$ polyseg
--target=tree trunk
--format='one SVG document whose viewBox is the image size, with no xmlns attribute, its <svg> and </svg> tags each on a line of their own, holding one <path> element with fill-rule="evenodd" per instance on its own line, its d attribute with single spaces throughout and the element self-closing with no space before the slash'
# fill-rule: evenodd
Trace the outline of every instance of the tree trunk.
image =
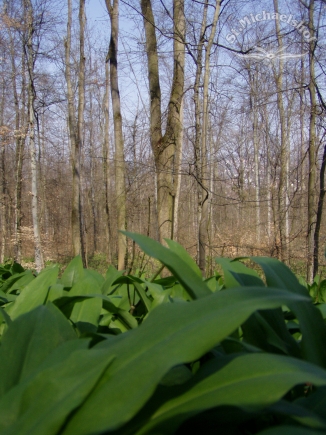
<svg viewBox="0 0 326 435">
<path fill-rule="evenodd" d="M 289 248 L 288 250 L 289 236 L 288 232 L 289 226 L 288 222 L 289 216 L 289 212 L 286 198 L 288 194 L 287 190 L 288 166 L 288 148 L 286 128 L 286 119 L 283 100 L 283 59 L 280 57 L 279 62 L 278 70 L 275 69 L 275 78 L 277 93 L 277 102 L 280 124 L 281 134 L 280 169 L 279 192 L 278 200 L 279 214 L 279 224 L 280 246 L 280 256 L 282 261 L 289 263 Z M 282 51 L 283 47 L 283 39 L 281 33 L 279 21 L 275 20 L 276 31 L 278 43 L 279 51 Z M 274 9 L 275 13 L 278 13 L 278 0 L 274 0 Z"/>
<path fill-rule="evenodd" d="M 315 201 L 316 167 L 316 111 L 317 105 L 316 100 L 315 77 L 315 66 L 314 53 L 316 45 L 316 41 L 310 38 L 309 47 L 309 71 L 310 75 L 309 82 L 310 110 L 309 135 L 308 161 L 309 163 L 308 186 L 308 215 L 307 238 L 307 281 L 312 283 L 314 276 L 313 277 L 314 255 L 314 235 L 316 223 Z M 314 0 L 310 0 L 309 7 L 309 24 L 308 24 L 310 35 L 315 35 L 314 20 Z"/>
<path fill-rule="evenodd" d="M 201 211 L 199 227 L 199 268 L 201 269 L 203 276 L 205 276 L 206 268 L 206 249 L 208 238 L 209 208 L 209 175 L 207 157 L 208 149 L 207 145 L 208 129 L 208 119 L 209 115 L 208 110 L 208 89 L 210 77 L 210 61 L 211 49 L 214 39 L 220 11 L 220 0 L 216 0 L 215 9 L 211 31 L 205 51 L 204 77 L 203 86 L 203 118 L 202 129 L 201 152 L 201 186 L 202 190 Z"/>
<path fill-rule="evenodd" d="M 181 106 L 183 97 L 185 54 L 184 41 L 185 31 L 184 0 L 173 0 L 174 36 L 173 46 L 174 58 L 173 78 L 168 109 L 166 131 L 162 137 L 161 108 L 161 96 L 158 63 L 157 45 L 155 31 L 155 23 L 150 0 L 141 0 L 141 7 L 144 20 L 146 39 L 146 45 L 150 94 L 150 127 L 151 145 L 155 161 L 157 185 L 157 203 L 159 234 L 161 243 L 166 238 L 173 238 L 173 226 L 175 207 L 175 198 L 177 191 L 178 179 L 176 175 L 179 170 L 179 156 L 180 138 L 182 133 L 181 114 Z"/>
<path fill-rule="evenodd" d="M 36 268 L 39 272 L 44 266 L 43 255 L 42 251 L 41 240 L 38 211 L 38 170 L 36 154 L 37 154 L 35 140 L 35 118 L 34 109 L 36 94 L 34 84 L 34 72 L 35 56 L 33 44 L 34 25 L 33 18 L 33 8 L 31 0 L 25 0 L 25 7 L 27 12 L 28 34 L 26 43 L 28 74 L 29 78 L 28 87 L 28 106 L 29 128 L 29 142 L 31 166 L 31 184 L 32 206 L 32 215 L 34 239 L 35 262 Z"/>
<path fill-rule="evenodd" d="M 325 186 L 325 181 L 326 159 L 326 145 L 324 146 L 323 157 L 320 172 L 320 181 L 319 194 L 316 219 L 316 224 L 314 234 L 314 254 L 313 273 L 313 277 L 318 274 L 319 262 L 319 242 L 320 230 L 322 218 L 324 201 L 325 193 L 326 193 Z"/>
<path fill-rule="evenodd" d="M 111 33 L 109 51 L 106 61 L 110 61 L 110 72 L 111 94 L 113 113 L 115 150 L 115 180 L 116 194 L 117 216 L 117 224 L 119 232 L 118 237 L 118 269 L 123 270 L 125 266 L 127 248 L 126 245 L 126 236 L 120 232 L 126 230 L 126 205 L 125 174 L 124 145 L 122 126 L 122 120 L 118 79 L 118 66 L 117 62 L 118 48 L 119 24 L 119 0 L 113 0 L 112 6 L 110 0 L 106 0 L 107 11 L 110 17 L 111 27 Z"/>
<path fill-rule="evenodd" d="M 82 214 L 81 205 L 81 195 L 80 188 L 81 184 L 80 171 L 80 155 L 82 142 L 83 128 L 84 96 L 85 67 L 84 44 L 85 9 L 85 0 L 80 0 L 79 18 L 80 26 L 80 57 L 78 89 L 78 120 L 76 120 L 76 114 L 72 81 L 71 66 L 70 62 L 71 52 L 72 13 L 72 7 L 71 0 L 68 0 L 67 36 L 65 42 L 65 75 L 67 86 L 68 116 L 68 124 L 71 152 L 72 178 L 72 211 L 71 220 L 73 256 L 81 255 L 85 267 L 86 262 L 83 243 L 83 232 L 81 214 Z"/>
<path fill-rule="evenodd" d="M 112 261 L 111 240 L 110 213 L 110 206 L 109 208 L 110 200 L 109 196 L 110 178 L 110 152 L 109 129 L 109 94 L 110 90 L 109 71 L 109 65 L 107 62 L 105 65 L 105 82 L 104 107 L 104 123 L 103 146 L 103 170 L 104 192 L 104 198 L 103 202 L 105 215 L 105 225 L 106 245 L 107 259 L 109 263 Z"/>
</svg>

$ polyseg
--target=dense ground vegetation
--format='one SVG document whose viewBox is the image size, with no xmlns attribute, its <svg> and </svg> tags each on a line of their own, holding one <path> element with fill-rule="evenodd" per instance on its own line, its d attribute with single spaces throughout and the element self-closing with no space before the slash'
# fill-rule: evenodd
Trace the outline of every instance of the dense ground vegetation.
<svg viewBox="0 0 326 435">
<path fill-rule="evenodd" d="M 317 280 L 313 286 L 304 286 L 284 264 L 275 259 L 260 257 L 232 260 L 217 257 L 216 262 L 221 271 L 204 280 L 198 267 L 184 249 L 174 241 L 167 240 L 168 248 L 144 236 L 128 233 L 145 253 L 160 261 L 173 274 L 164 278 L 126 275 L 110 266 L 104 276 L 93 270 L 84 269 L 80 257 L 74 258 L 59 278 L 57 266 L 48 267 L 38 274 L 13 263 L 1 267 L 0 307 L 1 329 L 0 364 L 0 434 L 25 435 L 33 433 L 40 435 L 150 434 L 199 433 L 204 429 L 207 434 L 315 435 L 326 433 L 326 288 L 324 280 Z"/>
</svg>

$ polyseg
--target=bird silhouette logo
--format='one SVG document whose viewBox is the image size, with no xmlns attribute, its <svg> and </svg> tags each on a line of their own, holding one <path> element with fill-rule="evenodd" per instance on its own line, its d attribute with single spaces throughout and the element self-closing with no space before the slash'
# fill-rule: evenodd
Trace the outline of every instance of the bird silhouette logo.
<svg viewBox="0 0 326 435">
<path fill-rule="evenodd" d="M 244 54 L 236 53 L 237 56 L 248 59 L 252 59 L 260 61 L 269 60 L 269 61 L 273 61 L 277 59 L 286 59 L 301 58 L 305 56 L 308 52 L 298 54 L 294 54 L 289 52 L 284 52 L 288 47 L 289 46 L 285 46 L 275 51 L 267 51 L 264 49 L 260 47 L 254 47 L 254 51 L 252 53 Z"/>
</svg>

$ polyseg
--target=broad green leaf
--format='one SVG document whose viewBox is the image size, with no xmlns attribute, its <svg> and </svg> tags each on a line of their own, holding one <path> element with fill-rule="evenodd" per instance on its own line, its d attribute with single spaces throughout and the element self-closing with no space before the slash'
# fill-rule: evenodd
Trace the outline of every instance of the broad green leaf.
<svg viewBox="0 0 326 435">
<path fill-rule="evenodd" d="M 21 289 L 25 287 L 30 282 L 35 278 L 33 274 L 30 270 L 28 270 L 21 273 L 17 274 L 16 274 L 6 280 L 1 286 L 1 290 L 6 293 L 12 291 L 16 289 Z"/>
<path fill-rule="evenodd" d="M 62 284 L 60 284 L 56 283 L 50 287 L 48 294 L 47 301 L 53 301 L 57 299 L 62 297 L 64 294 L 64 288 Z"/>
<path fill-rule="evenodd" d="M 315 385 L 326 385 L 326 371 L 312 364 L 292 358 L 277 355 L 263 354 L 248 354 L 234 359 L 226 366 L 192 386 L 187 392 L 163 404 L 151 418 L 148 424 L 138 431 L 137 435 L 156 433 L 155 428 L 165 422 L 169 423 L 169 429 L 172 433 L 184 420 L 205 410 L 222 405 L 232 405 L 250 410 L 263 408 L 277 401 L 291 389 L 295 386 L 309 381 Z"/>
<path fill-rule="evenodd" d="M 10 270 L 13 275 L 16 274 L 20 274 L 24 272 L 26 270 L 18 263 L 14 262 L 11 267 Z"/>
<path fill-rule="evenodd" d="M 223 270 L 224 274 L 224 283 L 226 288 L 238 287 L 239 285 L 248 286 L 264 286 L 264 282 L 260 278 L 258 274 L 253 270 L 247 267 L 239 261 L 233 261 L 227 258 L 216 258 L 215 260 L 217 264 L 220 264 Z"/>
<path fill-rule="evenodd" d="M 84 277 L 90 276 L 91 277 L 96 281 L 100 289 L 103 284 L 104 284 L 105 280 L 105 279 L 100 273 L 95 270 L 88 269 L 84 269 Z"/>
<path fill-rule="evenodd" d="M 56 283 L 57 278 L 58 274 L 58 267 L 51 268 L 45 269 L 32 281 L 26 286 L 24 290 L 16 299 L 9 307 L 8 305 L 7 311 L 10 316 L 12 320 L 16 319 L 18 316 L 32 310 L 38 306 L 43 304 L 46 300 L 48 293 L 49 288 Z"/>
<path fill-rule="evenodd" d="M 122 232 L 136 242 L 146 254 L 158 260 L 166 266 L 184 287 L 192 299 L 195 299 L 210 295 L 212 293 L 199 275 L 195 272 L 193 268 L 188 265 L 187 260 L 185 261 L 176 253 L 157 242 L 145 236 L 128 232 Z"/>
<path fill-rule="evenodd" d="M 120 308 L 128 312 L 131 308 L 131 306 L 136 306 L 140 300 L 140 298 L 134 287 L 132 279 L 124 276 L 117 279 L 114 284 L 115 290 L 110 292 L 110 296 L 114 295 L 116 296 L 120 296 L 121 298 L 119 305 Z"/>
<path fill-rule="evenodd" d="M 10 302 L 11 302 L 15 301 L 17 297 L 16 295 L 12 295 L 9 293 L 5 293 L 0 290 L 0 305 L 4 305 Z"/>
<path fill-rule="evenodd" d="M 174 366 L 196 360 L 233 332 L 238 327 L 256 310 L 272 308 L 303 298 L 299 296 L 275 289 L 257 288 L 239 288 L 213 294 L 189 303 L 162 304 L 149 313 L 148 317 L 139 328 L 113 338 L 107 343 L 103 341 L 95 347 L 106 348 L 117 357 L 99 385 L 72 417 L 62 435 L 83 435 L 114 430 L 130 420 L 140 409 L 149 398 L 165 374 Z M 106 406 L 108 396 L 116 398 Z"/>
<path fill-rule="evenodd" d="M 195 262 L 189 254 L 185 248 L 175 241 L 169 239 L 165 239 L 166 242 L 171 251 L 178 255 L 189 267 L 190 268 L 196 273 L 198 277 L 202 279 L 202 274 L 199 268 Z"/>
<path fill-rule="evenodd" d="M 148 313 L 151 309 L 152 305 L 151 300 L 150 300 L 141 284 L 140 284 L 135 281 L 134 282 L 134 286 L 139 296 L 143 303 L 146 308 L 146 310 Z"/>
<path fill-rule="evenodd" d="M 277 413 L 291 418 L 301 424 L 317 429 L 322 429 L 326 430 L 326 420 L 311 410 L 300 405 L 298 401 L 294 402 L 289 402 L 285 400 L 280 400 L 268 408 L 268 412 Z M 320 387 L 316 390 L 324 389 L 326 387 Z M 323 406 L 323 413 L 325 409 Z M 306 397 L 302 398 L 306 400 Z"/>
<path fill-rule="evenodd" d="M 303 399 L 298 399 L 296 402 L 297 404 L 310 410 L 317 414 L 325 419 L 326 419 L 325 408 L 326 410 L 326 387 L 321 387 L 323 388 L 318 388 L 317 391 L 314 391 L 308 395 L 308 396 Z"/>
<path fill-rule="evenodd" d="M 105 369 L 112 363 L 114 356 L 102 350 L 95 350 L 78 350 L 70 354 L 64 361 L 39 372 L 32 378 L 14 388 L 0 400 L 0 431 L 2 435 L 15 435 L 38 434 L 55 435 L 59 433 L 60 429 L 71 412 L 79 406 L 91 392 L 100 379 Z"/>
<path fill-rule="evenodd" d="M 114 266 L 110 265 L 106 273 L 105 280 L 103 284 L 102 283 L 101 291 L 103 294 L 108 295 L 110 292 L 112 284 L 116 281 L 115 280 L 121 276 L 122 276 L 123 272 L 122 271 L 118 271 Z"/>
<path fill-rule="evenodd" d="M 326 319 L 326 303 L 321 304 L 315 306 L 318 308 L 322 315 L 323 319 Z"/>
<path fill-rule="evenodd" d="M 72 310 L 70 317 L 70 319 L 76 326 L 81 333 L 92 332 L 96 332 L 98 327 L 99 320 L 102 307 L 102 300 L 99 298 L 92 298 L 82 301 L 76 301 Z M 90 274 L 86 273 L 83 278 L 76 282 L 71 289 L 69 293 L 71 297 L 76 296 L 90 295 L 94 294 L 95 295 L 100 293 L 100 284 L 97 278 Z"/>
<path fill-rule="evenodd" d="M 57 308 L 50 304 L 44 306 L 40 306 L 33 310 L 21 316 L 14 321 L 10 323 L 9 327 L 3 337 L 0 349 L 0 388 L 0 397 L 8 390 L 28 376 L 34 369 L 39 364 L 58 346 L 65 341 L 77 338 L 70 324 Z"/>
<path fill-rule="evenodd" d="M 60 282 L 65 288 L 70 288 L 80 280 L 84 275 L 84 271 L 81 257 L 80 256 L 76 256 L 68 265 L 64 272 L 63 273 Z"/>
<path fill-rule="evenodd" d="M 70 318 L 73 310 L 76 303 L 79 303 L 95 299 L 101 301 L 101 307 L 100 314 L 103 309 L 110 313 L 115 315 L 124 325 L 125 330 L 136 328 L 138 327 L 137 321 L 129 312 L 122 309 L 116 305 L 115 300 L 119 297 L 111 296 L 107 296 L 100 294 L 77 296 L 71 296 L 69 292 L 69 296 L 65 296 L 58 299 L 54 300 L 54 304 L 64 313 L 67 318 Z"/>
<path fill-rule="evenodd" d="M 303 355 L 305 359 L 326 368 L 326 325 L 319 310 L 310 302 L 295 302 L 290 304 L 289 307 L 295 314 L 299 321 L 302 338 L 301 344 Z M 295 276 L 286 265 L 272 258 L 262 257 L 252 257 L 252 260 L 261 266 L 266 276 L 266 281 L 268 286 L 281 288 L 293 293 L 303 295 L 307 295 L 307 290 L 300 284 Z"/>
<path fill-rule="evenodd" d="M 266 310 L 260 313 L 254 313 L 243 325 L 244 339 L 250 344 L 268 352 L 275 352 L 288 354 L 297 357 L 301 356 L 300 348 L 288 330 L 284 322 L 284 318 L 281 309 L 275 310 Z M 225 286 L 229 288 L 240 285 L 245 286 L 263 286 L 264 284 L 256 272 L 248 268 L 239 261 L 231 261 L 228 259 L 220 258 L 215 261 L 222 266 L 224 274 Z"/>
<path fill-rule="evenodd" d="M 4 321 L 7 325 L 8 327 L 12 322 L 9 315 L 7 313 L 1 306 L 0 308 L 0 320 L 1 318 L 0 324 Z M 1 355 L 1 351 L 0 353 Z"/>
<path fill-rule="evenodd" d="M 145 283 L 148 288 L 148 290 L 153 299 L 152 305 L 152 309 L 161 304 L 169 301 L 169 292 L 165 290 L 164 289 L 161 285 L 147 281 L 145 281 Z"/>
</svg>

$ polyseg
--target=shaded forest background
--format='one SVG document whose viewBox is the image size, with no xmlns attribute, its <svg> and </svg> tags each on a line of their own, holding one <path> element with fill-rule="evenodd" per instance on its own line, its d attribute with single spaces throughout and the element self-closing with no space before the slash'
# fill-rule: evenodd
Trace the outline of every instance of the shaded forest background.
<svg viewBox="0 0 326 435">
<path fill-rule="evenodd" d="M 282 260 L 311 279 L 325 263 L 326 227 L 322 216 L 326 154 L 325 129 L 325 77 L 326 59 L 325 40 L 326 2 L 314 0 L 278 1 L 232 1 L 149 0 L 109 1 L 91 0 L 85 9 L 85 0 L 2 0 L 0 20 L 0 202 L 1 262 L 8 258 L 34 262 L 39 269 L 47 261 L 65 262 L 74 255 L 81 254 L 85 263 L 101 257 L 121 268 L 150 267 L 139 252 L 118 230 L 138 232 L 159 240 L 170 237 L 182 244 L 196 259 L 204 274 L 213 272 L 215 256 L 271 255 Z M 261 11 L 286 15 L 286 19 L 253 20 Z M 103 13 L 94 21 L 86 15 L 95 3 L 101 3 Z M 289 24 L 290 15 L 297 25 Z"/>
</svg>

